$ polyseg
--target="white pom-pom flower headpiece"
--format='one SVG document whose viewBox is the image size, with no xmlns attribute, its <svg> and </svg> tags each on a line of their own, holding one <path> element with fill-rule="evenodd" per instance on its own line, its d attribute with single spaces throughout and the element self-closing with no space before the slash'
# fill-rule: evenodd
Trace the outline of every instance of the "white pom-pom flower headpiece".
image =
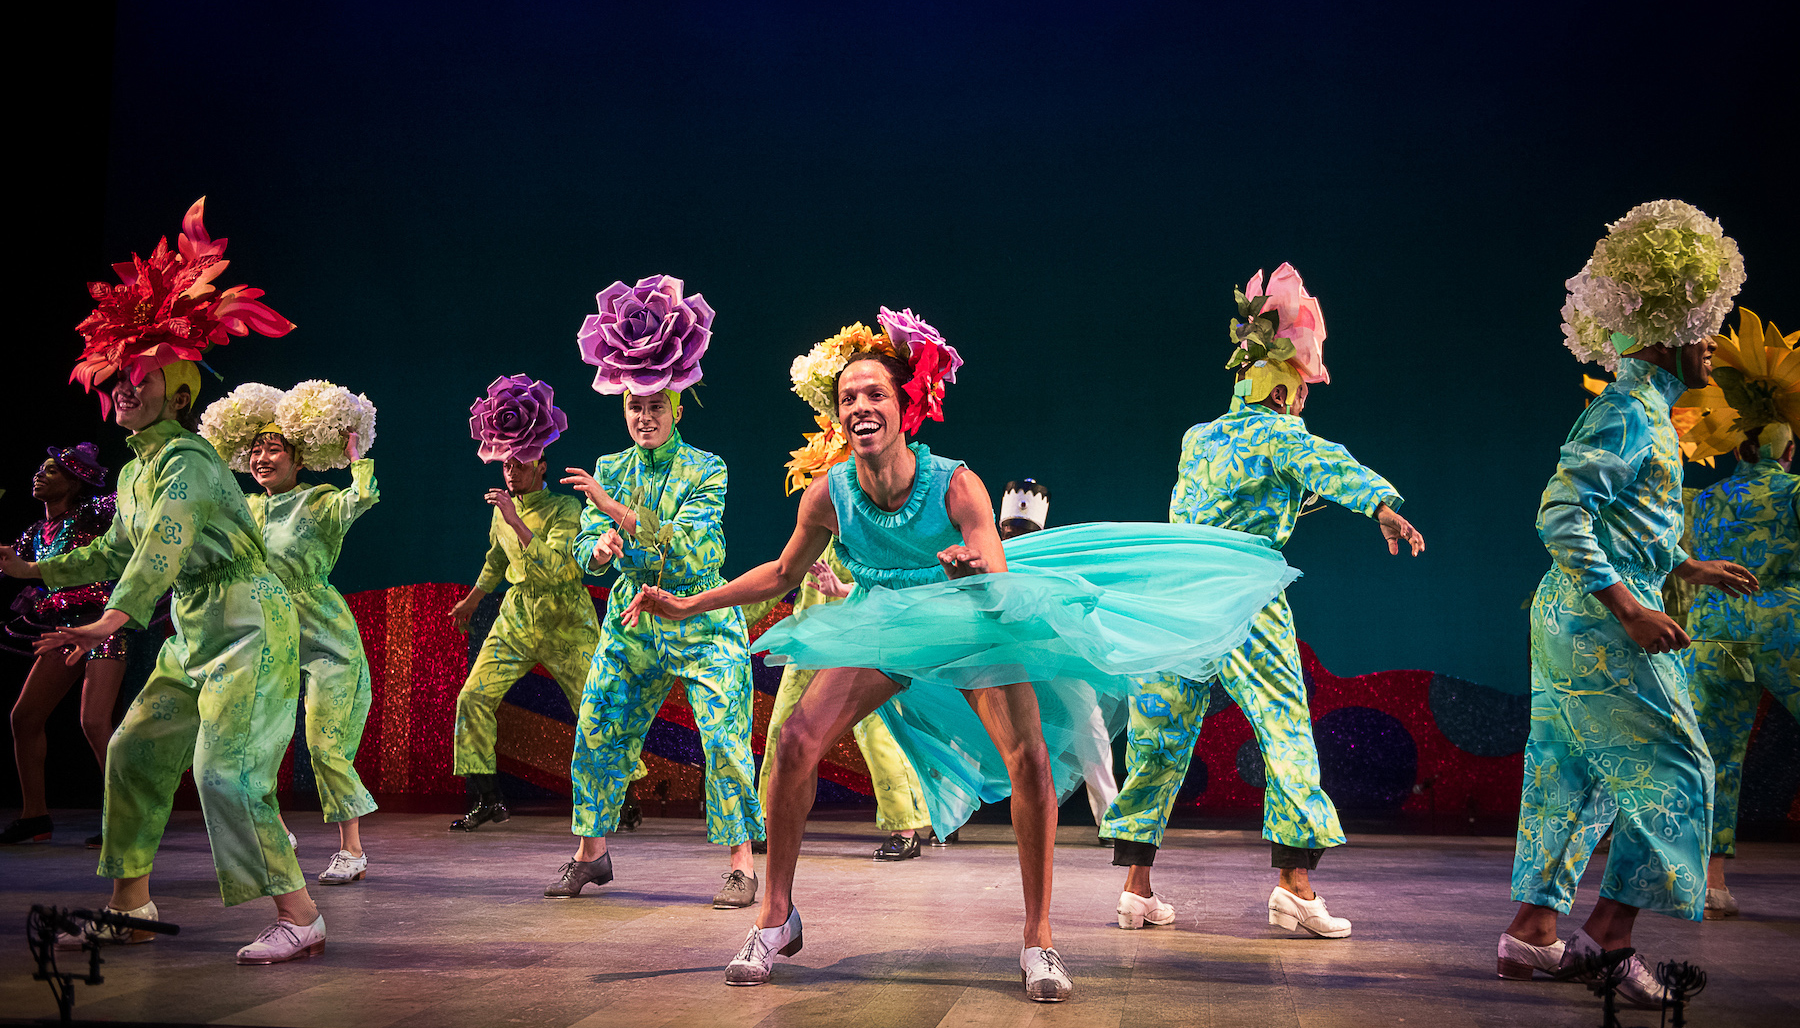
<svg viewBox="0 0 1800 1028">
<path fill-rule="evenodd" d="M 346 446 L 346 433 L 356 432 L 361 454 L 366 455 L 374 444 L 376 433 L 376 408 L 365 395 L 353 394 L 347 389 L 325 380 L 309 380 L 300 383 L 286 393 L 277 406 L 274 420 L 280 427 L 282 435 L 295 445 L 303 466 L 314 471 L 347 467 L 351 462 Z"/>
<path fill-rule="evenodd" d="M 199 433 L 213 447 L 233 471 L 249 473 L 249 449 L 265 426 L 275 419 L 277 406 L 284 395 L 281 389 L 264 384 L 252 382 L 241 385 L 207 407 L 201 417 Z"/>
</svg>

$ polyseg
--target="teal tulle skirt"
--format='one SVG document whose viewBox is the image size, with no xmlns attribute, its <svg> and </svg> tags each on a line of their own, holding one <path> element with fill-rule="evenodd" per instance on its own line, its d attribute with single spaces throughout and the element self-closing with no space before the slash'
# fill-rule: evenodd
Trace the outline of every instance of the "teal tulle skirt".
<svg viewBox="0 0 1800 1028">
<path fill-rule="evenodd" d="M 961 690 L 1029 682 L 1036 691 L 1059 802 L 1081 785 L 1084 767 L 1111 759 L 1110 737 L 1125 724 L 1125 706 L 1139 680 L 1173 674 L 1202 681 L 1216 676 L 1217 661 L 1245 641 L 1253 617 L 1299 575 L 1264 537 L 1204 526 L 1143 523 L 1091 523 L 1031 533 L 1006 542 L 1008 571 L 898 589 L 858 587 L 844 603 L 816 605 L 771 627 L 757 641 L 771 664 L 793 664 L 802 669 L 854 667 L 879 669 L 905 688 L 878 711 L 920 776 L 934 828 L 942 836 L 963 824 L 983 802 L 996 802 L 1011 793 L 1006 767 Z"/>
</svg>

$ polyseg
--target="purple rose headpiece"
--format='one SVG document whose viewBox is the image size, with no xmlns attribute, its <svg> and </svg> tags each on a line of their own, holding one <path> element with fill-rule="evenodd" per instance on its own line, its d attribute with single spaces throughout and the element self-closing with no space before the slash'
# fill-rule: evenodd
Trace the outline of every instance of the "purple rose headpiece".
<svg viewBox="0 0 1800 1028">
<path fill-rule="evenodd" d="M 582 360 L 598 368 L 592 387 L 599 393 L 649 395 L 666 389 L 678 393 L 701 381 L 700 361 L 709 344 L 714 312 L 699 293 L 683 298 L 683 281 L 666 275 L 641 279 L 635 287 L 618 281 L 597 295 L 598 313 L 587 316 L 576 338 Z"/>
<path fill-rule="evenodd" d="M 470 408 L 471 436 L 479 442 L 479 455 L 485 463 L 510 459 L 526 463 L 541 459 L 546 447 L 557 439 L 568 426 L 567 416 L 553 403 L 553 387 L 522 374 L 517 376 L 496 378 L 488 387 L 486 396 L 478 399 Z"/>
</svg>

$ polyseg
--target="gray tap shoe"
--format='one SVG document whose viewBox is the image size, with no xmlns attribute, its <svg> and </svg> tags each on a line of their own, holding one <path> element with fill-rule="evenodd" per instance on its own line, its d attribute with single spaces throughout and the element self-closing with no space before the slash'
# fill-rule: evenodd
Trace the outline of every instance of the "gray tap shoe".
<svg viewBox="0 0 1800 1028">
<path fill-rule="evenodd" d="M 614 878 L 609 852 L 592 861 L 569 860 L 559 870 L 559 878 L 544 889 L 545 898 L 573 898 L 579 896 L 583 887 L 589 884 L 604 885 Z"/>
<path fill-rule="evenodd" d="M 758 881 L 754 875 L 748 875 L 741 871 L 734 870 L 722 875 L 726 883 L 713 898 L 714 909 L 729 909 L 749 907 L 756 901 Z"/>
</svg>

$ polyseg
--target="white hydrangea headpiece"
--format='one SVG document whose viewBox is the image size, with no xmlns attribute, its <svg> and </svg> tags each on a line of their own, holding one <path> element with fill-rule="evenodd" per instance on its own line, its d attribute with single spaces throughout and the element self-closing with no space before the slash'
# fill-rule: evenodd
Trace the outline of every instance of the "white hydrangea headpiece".
<svg viewBox="0 0 1800 1028">
<path fill-rule="evenodd" d="M 276 418 L 276 409 L 284 394 L 282 390 L 262 383 L 249 382 L 241 385 L 207 407 L 200 420 L 199 433 L 234 471 L 249 473 L 249 450 L 264 426 Z"/>
<path fill-rule="evenodd" d="M 365 394 L 353 394 L 347 389 L 325 380 L 306 380 L 284 394 L 277 406 L 273 420 L 281 426 L 282 434 L 296 446 L 304 467 L 315 471 L 347 467 L 351 462 L 345 443 L 346 432 L 356 432 L 361 453 L 364 457 L 372 449 L 376 435 L 376 409 Z"/>
<path fill-rule="evenodd" d="M 1581 273 L 1566 282 L 1570 294 L 1563 308 L 1565 344 L 1577 357 L 1615 370 L 1619 355 L 1645 346 L 1679 347 L 1699 342 L 1719 330 L 1745 280 L 1743 260 L 1733 239 L 1724 235 L 1720 223 L 1692 205 L 1676 200 L 1660 200 L 1639 205 L 1609 226 Z"/>
</svg>

